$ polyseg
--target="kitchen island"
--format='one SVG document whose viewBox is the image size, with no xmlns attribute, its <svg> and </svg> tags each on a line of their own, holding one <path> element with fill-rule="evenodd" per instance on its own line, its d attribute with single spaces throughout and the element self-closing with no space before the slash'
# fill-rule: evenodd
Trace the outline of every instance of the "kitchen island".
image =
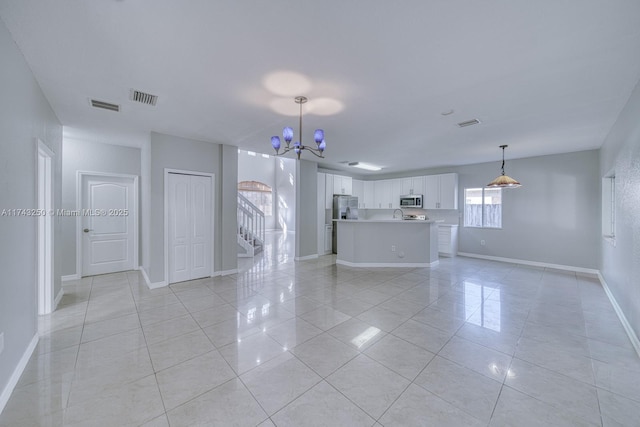
<svg viewBox="0 0 640 427">
<path fill-rule="evenodd" d="M 431 267 L 438 264 L 438 232 L 437 223 L 443 221 L 423 220 L 334 220 L 337 231 L 337 253 L 336 264 L 357 267 Z"/>
</svg>

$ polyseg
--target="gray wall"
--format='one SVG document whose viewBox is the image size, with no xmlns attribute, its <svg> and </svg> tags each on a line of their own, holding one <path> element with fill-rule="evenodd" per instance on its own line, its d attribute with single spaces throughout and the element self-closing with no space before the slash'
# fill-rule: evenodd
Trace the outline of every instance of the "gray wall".
<svg viewBox="0 0 640 427">
<path fill-rule="evenodd" d="M 273 214 L 269 216 L 265 216 L 265 229 L 276 229 L 275 215 L 276 211 L 275 206 L 277 192 L 275 180 L 275 170 L 277 158 L 272 156 L 265 158 L 259 153 L 254 156 L 250 156 L 246 150 L 241 150 L 238 154 L 238 182 L 247 181 L 258 181 L 268 185 L 272 188 L 272 192 L 274 204 Z"/>
<path fill-rule="evenodd" d="M 71 210 L 76 209 L 77 171 L 83 171 L 133 175 L 140 176 L 141 172 L 141 150 L 137 148 L 127 147 L 93 142 L 65 139 L 63 143 L 64 148 L 63 157 L 62 192 L 62 208 Z M 76 235 L 79 231 L 76 227 L 76 217 L 67 216 L 61 219 L 63 251 L 62 258 L 62 276 L 77 274 L 76 267 Z"/>
<path fill-rule="evenodd" d="M 236 230 L 237 212 L 237 147 L 228 146 L 176 137 L 152 132 L 150 140 L 149 166 L 150 186 L 149 214 L 147 218 L 150 222 L 148 241 L 144 241 L 142 245 L 149 245 L 149 264 L 146 270 L 151 283 L 164 282 L 164 168 L 210 173 L 215 174 L 214 225 L 214 271 L 229 271 L 237 269 Z"/>
<path fill-rule="evenodd" d="M 36 138 L 40 138 L 55 154 L 52 163 L 54 167 L 54 209 L 61 205 L 62 128 L 59 122 L 4 24 L 0 22 L 0 209 L 25 209 L 37 207 L 37 151 Z M 0 216 L 0 234 L 2 242 L 0 249 L 0 333 L 4 333 L 5 348 L 0 357 L 0 395 L 4 391 L 13 373 L 29 344 L 37 333 L 37 221 L 36 217 L 18 216 Z M 61 245 L 59 221 L 57 217 L 53 220 L 54 234 L 54 298 L 61 289 L 60 277 Z"/>
<path fill-rule="evenodd" d="M 615 206 L 616 214 L 616 246 L 599 237 L 599 244 L 603 250 L 600 262 L 600 269 L 605 280 L 636 336 L 640 336 L 640 135 L 640 85 L 636 87 L 601 149 L 600 177 L 604 177 L 610 170 L 615 170 L 616 182 Z"/>
<path fill-rule="evenodd" d="M 296 242 L 295 257 L 302 258 L 317 255 L 317 206 L 318 202 L 317 187 L 317 163 L 306 160 L 298 160 L 296 163 L 296 185 L 295 202 L 297 215 L 295 219 L 296 223 L 296 234 L 295 238 Z"/>
<path fill-rule="evenodd" d="M 462 227 L 462 217 L 460 221 L 458 251 L 482 255 L 515 259 L 592 269 L 598 269 L 600 249 L 600 199 L 599 152 L 595 150 L 511 160 L 507 157 L 505 172 L 523 184 L 522 188 L 503 190 L 503 229 L 483 229 Z M 391 174 L 375 177 L 381 179 L 454 172 L 459 173 L 459 213 L 464 209 L 464 188 L 483 187 L 500 173 L 501 160 L 489 163 L 413 171 L 402 174 Z M 427 211 L 431 219 L 444 219 L 448 223 L 455 223 L 455 211 L 439 212 Z M 498 148 L 495 156 L 500 159 L 500 153 Z M 480 243 L 481 239 L 486 241 L 484 247 Z"/>
<path fill-rule="evenodd" d="M 238 158 L 237 147 L 226 145 L 220 145 L 220 162 L 219 166 L 220 174 L 220 179 L 216 180 L 217 194 L 221 195 L 216 197 L 216 226 L 220 233 L 215 236 L 222 236 L 216 239 L 216 263 L 219 267 L 215 271 L 228 272 L 235 272 L 237 269 L 237 193 L 238 171 Z"/>
<path fill-rule="evenodd" d="M 296 191 L 295 187 L 297 182 L 296 171 L 296 160 L 289 158 L 280 157 L 276 159 L 276 166 L 275 170 L 276 174 L 276 199 L 274 203 L 276 212 L 276 222 L 275 227 L 278 229 L 285 229 L 288 231 L 296 231 Z"/>
<path fill-rule="evenodd" d="M 459 251 L 471 253 L 592 269 L 598 269 L 600 214 L 600 180 L 598 176 L 598 150 L 506 161 L 506 173 L 524 184 L 521 188 L 503 190 L 503 228 L 498 230 L 459 227 Z M 459 175 L 459 209 L 464 210 L 464 188 L 484 186 L 499 174 L 500 161 L 456 168 Z M 480 240 L 485 240 L 485 247 L 480 244 Z"/>
</svg>

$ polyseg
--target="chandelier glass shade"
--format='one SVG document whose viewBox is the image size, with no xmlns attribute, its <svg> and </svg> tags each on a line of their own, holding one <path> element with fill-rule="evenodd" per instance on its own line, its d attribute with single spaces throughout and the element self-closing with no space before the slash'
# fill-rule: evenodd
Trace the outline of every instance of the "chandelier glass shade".
<svg viewBox="0 0 640 427">
<path fill-rule="evenodd" d="M 298 140 L 292 143 L 294 134 L 293 128 L 289 127 L 285 127 L 283 130 L 283 138 L 286 145 L 281 153 L 280 150 L 282 144 L 279 136 L 271 136 L 271 144 L 278 156 L 283 155 L 290 151 L 294 151 L 299 160 L 304 149 L 311 153 L 320 158 L 324 158 L 323 154 L 326 147 L 326 143 L 324 137 L 324 132 L 321 128 L 314 131 L 314 140 L 316 144 L 315 148 L 311 146 L 306 146 L 302 144 L 302 105 L 308 101 L 308 98 L 301 96 L 297 96 L 294 100 L 300 106 L 299 115 L 299 131 Z"/>
<path fill-rule="evenodd" d="M 520 182 L 506 175 L 505 176 L 504 167 L 505 163 L 504 156 L 504 149 L 509 145 L 501 145 L 500 148 L 502 148 L 503 154 L 502 160 L 501 175 L 496 178 L 487 185 L 488 188 L 517 188 L 521 186 Z"/>
</svg>

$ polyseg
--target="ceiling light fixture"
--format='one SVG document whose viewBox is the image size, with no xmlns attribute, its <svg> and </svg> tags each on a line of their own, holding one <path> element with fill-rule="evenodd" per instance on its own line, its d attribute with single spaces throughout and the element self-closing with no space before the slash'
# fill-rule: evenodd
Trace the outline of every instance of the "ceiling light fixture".
<svg viewBox="0 0 640 427">
<path fill-rule="evenodd" d="M 286 146 L 283 152 L 279 153 L 281 145 L 280 136 L 271 136 L 271 142 L 272 146 L 276 152 L 276 155 L 283 155 L 292 150 L 297 154 L 297 158 L 300 159 L 301 151 L 307 150 L 316 156 L 324 159 L 323 153 L 326 147 L 326 143 L 324 139 L 324 131 L 321 129 L 316 129 L 314 133 L 314 139 L 317 145 L 316 148 L 302 145 L 302 105 L 308 101 L 308 97 L 300 96 L 295 97 L 295 102 L 300 105 L 299 120 L 299 139 L 290 146 L 290 144 L 293 139 L 293 128 L 289 127 L 285 127 L 283 130 L 283 136 Z"/>
<path fill-rule="evenodd" d="M 349 162 L 348 165 L 354 167 L 371 171 L 378 171 L 382 169 L 381 167 L 365 163 L 359 162 Z"/>
<path fill-rule="evenodd" d="M 502 148 L 503 153 L 502 160 L 502 171 L 501 175 L 496 178 L 487 185 L 487 187 L 492 188 L 517 188 L 521 186 L 520 182 L 517 181 L 509 176 L 505 175 L 504 168 L 505 163 L 504 156 L 504 149 L 509 145 L 501 145 L 500 148 Z"/>
</svg>

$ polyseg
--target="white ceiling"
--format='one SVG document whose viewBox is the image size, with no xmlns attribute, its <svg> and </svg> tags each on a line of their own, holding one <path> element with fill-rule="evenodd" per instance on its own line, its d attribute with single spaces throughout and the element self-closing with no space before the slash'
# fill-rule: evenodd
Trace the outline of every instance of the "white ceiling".
<svg viewBox="0 0 640 427">
<path fill-rule="evenodd" d="M 152 131 L 231 145 L 258 152 L 271 153 L 269 138 L 288 125 L 298 128 L 294 95 L 307 95 L 317 108 L 304 116 L 303 143 L 313 144 L 313 128 L 324 128 L 328 147 L 322 166 L 337 169 L 342 161 L 362 161 L 384 166 L 381 173 L 500 160 L 500 144 L 508 144 L 507 159 L 599 148 L 640 77 L 640 2 L 636 0 L 485 0 L 325 1 L 246 0 L 240 1 L 180 0 L 0 0 L 0 14 L 65 128 L 66 137 L 138 146 Z M 156 107 L 133 103 L 128 97 L 132 88 L 159 95 Z M 91 108 L 90 98 L 122 105 L 119 113 Z M 461 129 L 455 123 L 477 118 L 482 124 Z M 293 109 L 294 116 L 283 114 L 282 107 Z"/>
</svg>

